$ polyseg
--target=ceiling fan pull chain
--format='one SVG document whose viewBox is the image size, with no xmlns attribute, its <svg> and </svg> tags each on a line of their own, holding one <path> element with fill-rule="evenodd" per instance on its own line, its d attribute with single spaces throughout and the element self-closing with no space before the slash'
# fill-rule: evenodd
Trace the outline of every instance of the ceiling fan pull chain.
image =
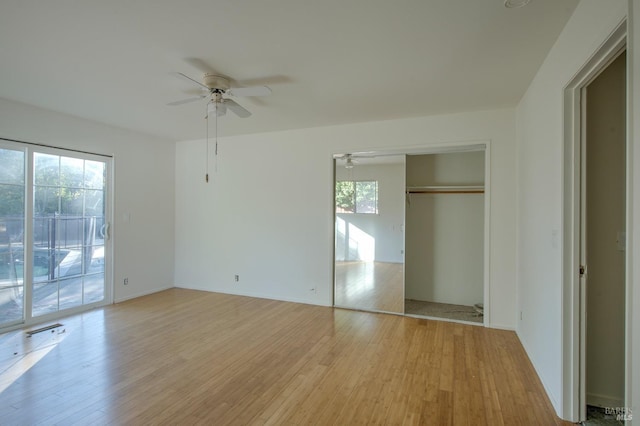
<svg viewBox="0 0 640 426">
<path fill-rule="evenodd" d="M 215 120 L 215 150 L 214 154 L 215 156 L 214 165 L 215 171 L 217 174 L 218 168 L 218 109 L 218 103 L 216 103 Z"/>
<path fill-rule="evenodd" d="M 206 150 L 205 171 L 206 171 L 205 178 L 205 182 L 208 183 L 209 181 L 209 125 L 208 102 L 206 106 L 207 113 L 205 117 L 206 123 Z"/>
</svg>

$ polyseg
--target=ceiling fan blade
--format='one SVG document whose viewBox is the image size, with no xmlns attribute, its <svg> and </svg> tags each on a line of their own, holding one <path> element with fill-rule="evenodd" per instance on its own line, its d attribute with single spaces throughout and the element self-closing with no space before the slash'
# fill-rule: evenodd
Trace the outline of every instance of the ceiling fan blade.
<svg viewBox="0 0 640 426">
<path fill-rule="evenodd" d="M 232 88 L 226 91 L 227 94 L 234 96 L 246 97 L 257 96 L 269 96 L 272 92 L 270 88 L 266 86 L 250 86 L 252 87 Z"/>
<path fill-rule="evenodd" d="M 242 118 L 246 118 L 250 116 L 251 116 L 251 112 L 250 112 L 240 105 L 234 101 L 230 99 L 224 99 L 224 105 L 233 112 L 237 115 Z"/>
<path fill-rule="evenodd" d="M 171 74 L 183 80 L 196 85 L 200 88 L 205 90 L 209 93 L 209 88 L 200 82 L 191 78 L 186 75 L 179 72 L 172 72 Z"/>
<path fill-rule="evenodd" d="M 176 106 L 180 105 L 197 101 L 207 97 L 204 95 L 202 96 L 193 97 L 181 100 L 171 102 L 166 104 L 168 106 Z"/>
<path fill-rule="evenodd" d="M 205 61 L 199 58 L 190 57 L 188 58 L 184 58 L 184 61 L 201 72 L 203 74 L 210 73 L 219 74 Z"/>
</svg>

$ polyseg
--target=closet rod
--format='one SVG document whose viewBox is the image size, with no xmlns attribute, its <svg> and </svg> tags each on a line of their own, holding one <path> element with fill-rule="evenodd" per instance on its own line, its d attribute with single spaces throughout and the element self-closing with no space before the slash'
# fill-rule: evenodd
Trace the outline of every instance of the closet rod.
<svg viewBox="0 0 640 426">
<path fill-rule="evenodd" d="M 413 190 L 405 192 L 408 194 L 482 194 L 486 191 L 482 190 Z"/>
<path fill-rule="evenodd" d="M 435 185 L 431 186 L 411 186 L 406 188 L 406 194 L 435 194 L 442 193 L 446 194 L 461 193 L 465 194 L 480 193 L 484 193 L 484 186 L 480 185 Z"/>
</svg>

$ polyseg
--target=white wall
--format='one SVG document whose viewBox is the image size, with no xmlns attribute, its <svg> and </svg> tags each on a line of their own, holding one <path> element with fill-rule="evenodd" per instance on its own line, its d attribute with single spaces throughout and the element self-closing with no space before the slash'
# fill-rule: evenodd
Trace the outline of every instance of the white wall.
<svg viewBox="0 0 640 426">
<path fill-rule="evenodd" d="M 373 242 L 372 253 L 372 259 L 379 262 L 404 263 L 404 235 L 403 229 L 404 221 L 404 162 L 395 164 L 360 165 L 348 170 L 341 166 L 336 166 L 336 180 L 353 180 L 357 181 L 374 180 L 378 182 L 378 214 L 358 214 L 340 213 L 336 217 L 347 226 L 351 225 L 366 234 L 364 244 L 369 240 Z M 338 235 L 336 255 L 336 260 L 340 261 L 349 260 L 367 260 L 354 256 L 349 256 L 345 250 L 346 246 L 344 239 Z M 357 235 L 351 235 L 357 240 Z"/>
<path fill-rule="evenodd" d="M 0 137 L 114 156 L 114 221 L 112 228 L 115 246 L 114 255 L 114 300 L 118 301 L 173 287 L 174 219 L 174 142 L 144 135 L 6 100 L 0 98 Z M 129 277 L 129 286 L 123 286 L 123 277 Z M 125 220 L 125 213 L 129 215 L 129 221 Z"/>
<path fill-rule="evenodd" d="M 517 332 L 558 413 L 564 415 L 563 397 L 562 344 L 563 338 L 562 247 L 563 193 L 563 89 L 625 16 L 627 4 L 622 0 L 582 0 L 541 67 L 517 109 L 518 166 L 518 309 L 523 315 L 518 323 Z"/>
<path fill-rule="evenodd" d="M 484 302 L 484 194 L 455 194 L 412 194 L 406 209 L 406 231 L 405 297 L 409 299 L 465 305 L 469 306 Z M 407 155 L 407 186 L 456 185 L 484 185 L 485 151 L 416 155 Z"/>
<path fill-rule="evenodd" d="M 220 140 L 219 165 L 209 184 L 204 183 L 204 141 L 179 141 L 176 150 L 176 259 L 175 282 L 177 286 L 325 305 L 332 305 L 333 226 L 332 153 L 447 145 L 462 141 L 491 141 L 491 229 L 489 237 L 491 307 L 490 326 L 512 328 L 515 324 L 515 146 L 514 109 L 465 113 L 231 137 Z M 240 282 L 234 282 L 234 274 L 240 275 Z"/>
</svg>

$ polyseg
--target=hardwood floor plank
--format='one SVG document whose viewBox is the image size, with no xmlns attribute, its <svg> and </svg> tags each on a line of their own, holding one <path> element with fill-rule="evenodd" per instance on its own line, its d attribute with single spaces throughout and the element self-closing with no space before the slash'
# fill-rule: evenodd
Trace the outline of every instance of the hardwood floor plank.
<svg viewBox="0 0 640 426">
<path fill-rule="evenodd" d="M 9 425 L 98 424 L 221 424 L 225 425 L 310 424 L 500 425 L 563 424 L 556 416 L 515 333 L 474 326 L 179 289 L 173 289 L 63 319 L 65 333 L 26 339 L 20 330 L 0 337 L 0 381 L 6 388 L 0 394 L 0 423 Z"/>
</svg>

